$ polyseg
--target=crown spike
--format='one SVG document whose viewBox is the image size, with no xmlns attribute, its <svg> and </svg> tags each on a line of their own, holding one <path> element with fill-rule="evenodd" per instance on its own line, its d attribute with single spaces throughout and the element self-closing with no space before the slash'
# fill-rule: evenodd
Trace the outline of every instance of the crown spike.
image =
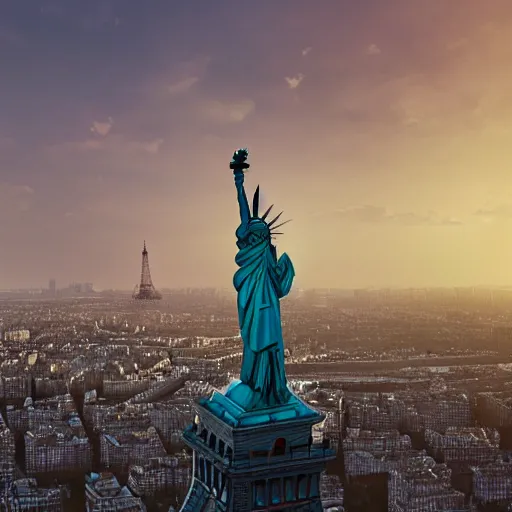
<svg viewBox="0 0 512 512">
<path fill-rule="evenodd" d="M 258 217 L 259 209 L 259 193 L 260 189 L 258 185 L 255 191 L 253 199 L 253 203 L 252 214 L 253 218 L 257 218 Z"/>
<path fill-rule="evenodd" d="M 274 205 L 271 205 L 266 211 L 263 215 L 262 218 L 263 222 L 264 221 L 272 209 Z"/>
<path fill-rule="evenodd" d="M 292 221 L 292 219 L 290 219 L 288 220 L 283 222 L 275 226 L 273 226 L 273 229 L 276 229 Z"/>
<path fill-rule="evenodd" d="M 268 223 L 268 226 L 271 227 L 280 217 L 284 212 L 283 211 L 277 215 L 273 220 Z"/>
</svg>

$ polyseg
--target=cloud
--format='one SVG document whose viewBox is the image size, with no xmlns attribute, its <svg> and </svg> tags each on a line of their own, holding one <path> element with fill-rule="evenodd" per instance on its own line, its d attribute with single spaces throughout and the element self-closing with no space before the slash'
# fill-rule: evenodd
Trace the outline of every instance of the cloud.
<svg viewBox="0 0 512 512">
<path fill-rule="evenodd" d="M 306 56 L 311 52 L 312 48 L 313 47 L 308 47 L 302 50 L 302 56 Z"/>
<path fill-rule="evenodd" d="M 375 77 L 375 87 L 368 88 L 357 82 L 346 87 L 343 93 L 333 98 L 329 105 L 331 112 L 338 111 L 346 119 L 354 123 L 379 125 L 388 132 L 390 124 L 394 124 L 397 129 L 421 128 L 421 133 L 428 133 L 438 136 L 450 132 L 455 128 L 474 126 L 478 121 L 477 108 L 479 104 L 479 96 L 478 87 L 473 87 L 466 82 L 462 82 L 456 94 L 453 85 L 449 83 L 448 78 L 441 74 L 435 75 L 435 80 L 427 73 L 409 73 L 391 79 L 379 76 Z"/>
<path fill-rule="evenodd" d="M 210 101 L 203 103 L 200 107 L 202 113 L 216 122 L 225 123 L 234 123 L 242 121 L 255 110 L 255 103 L 251 100 L 241 100 L 243 101 L 232 102 Z"/>
<path fill-rule="evenodd" d="M 34 194 L 34 190 L 30 187 L 26 185 L 15 185 L 4 183 L 0 183 L 0 209 L 8 214 L 14 212 L 23 212 L 29 210 L 31 205 Z"/>
<path fill-rule="evenodd" d="M 132 143 L 135 144 L 135 148 L 139 147 L 142 150 L 150 154 L 157 154 L 159 151 L 161 146 L 164 142 L 163 138 L 159 138 L 146 142 L 136 142 Z"/>
<path fill-rule="evenodd" d="M 148 140 L 134 140 L 122 135 L 111 136 L 100 139 L 89 139 L 64 142 L 47 147 L 47 153 L 51 155 L 58 156 L 70 155 L 80 153 L 112 153 L 118 155 L 130 155 L 145 154 L 154 155 L 159 153 L 161 147 L 164 142 L 163 138 L 159 138 Z"/>
<path fill-rule="evenodd" d="M 334 93 L 328 104 L 330 112 L 336 112 L 345 119 L 361 124 L 360 130 L 368 134 L 368 125 L 389 132 L 389 126 L 394 125 L 395 129 L 392 134 L 387 135 L 387 139 L 404 133 L 412 137 L 448 137 L 454 141 L 481 133 L 486 136 L 501 136 L 510 133 L 510 116 L 512 112 L 512 103 L 510 99 L 510 77 L 505 71 L 510 58 L 510 32 L 504 26 L 481 25 L 457 32 L 461 35 L 453 36 L 452 32 L 446 33 L 433 40 L 430 49 L 418 41 L 409 48 L 395 47 L 393 41 L 386 42 L 386 49 L 390 44 L 394 51 L 386 51 L 386 68 L 390 73 L 383 73 L 379 66 L 366 68 L 362 75 L 358 58 L 341 64 L 321 55 L 323 66 L 337 66 L 337 73 L 346 77 L 338 93 Z"/>
<path fill-rule="evenodd" d="M 366 54 L 372 56 L 378 55 L 381 54 L 381 49 L 375 44 L 371 44 L 367 47 L 366 52 Z"/>
<path fill-rule="evenodd" d="M 168 88 L 168 92 L 172 95 L 174 95 L 186 92 L 194 86 L 199 80 L 199 78 L 195 76 L 191 76 L 183 79 L 172 84 Z"/>
<path fill-rule="evenodd" d="M 430 225 L 433 226 L 453 226 L 463 224 L 460 220 L 453 218 L 447 218 L 441 217 L 433 211 L 426 215 L 422 215 L 412 212 L 407 212 L 397 213 L 389 211 L 387 208 L 373 205 L 361 205 L 336 210 L 330 214 L 339 219 L 349 222 L 355 222 L 379 224 L 390 224 L 410 226 Z"/>
<path fill-rule="evenodd" d="M 169 70 L 166 69 L 156 74 L 150 74 L 139 83 L 128 85 L 127 88 L 137 94 L 141 94 L 147 99 L 151 101 L 166 101 L 169 96 L 179 95 L 187 92 L 198 83 L 202 81 L 210 65 L 211 58 L 207 56 L 201 56 L 194 59 L 178 62 Z"/>
<path fill-rule="evenodd" d="M 479 217 L 489 220 L 500 220 L 512 219 L 512 205 L 508 204 L 503 204 L 493 208 L 479 209 L 473 214 Z"/>
<path fill-rule="evenodd" d="M 285 79 L 288 84 L 289 88 L 294 89 L 296 89 L 301 83 L 305 77 L 302 73 L 300 73 L 295 76 L 290 78 L 291 77 L 285 77 Z"/>
<path fill-rule="evenodd" d="M 55 144 L 47 146 L 46 150 L 48 154 L 57 156 L 62 154 L 86 152 L 93 151 L 99 151 L 105 148 L 105 144 L 104 141 L 97 139 L 84 139 L 86 140 L 68 141 Z"/>
<path fill-rule="evenodd" d="M 94 121 L 90 129 L 90 131 L 94 133 L 103 137 L 105 137 L 111 130 L 113 126 L 113 120 L 110 116 L 106 122 L 102 122 Z"/>
<path fill-rule="evenodd" d="M 446 218 L 441 220 L 439 224 L 442 225 L 452 226 L 456 226 L 464 224 L 461 220 L 456 218 L 450 217 L 451 218 Z"/>
</svg>

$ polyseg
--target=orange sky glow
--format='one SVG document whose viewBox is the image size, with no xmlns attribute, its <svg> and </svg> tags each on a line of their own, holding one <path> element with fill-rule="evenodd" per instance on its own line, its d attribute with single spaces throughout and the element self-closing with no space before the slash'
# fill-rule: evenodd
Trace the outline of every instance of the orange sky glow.
<svg viewBox="0 0 512 512">
<path fill-rule="evenodd" d="M 92 1 L 79 7 L 63 1 L 0 6 L 0 60 L 4 63 L 0 87 L 0 233 L 0 288 L 42 286 L 53 276 L 61 287 L 73 281 L 93 281 L 97 288 L 132 288 L 139 278 L 142 241 L 147 240 L 154 283 L 158 287 L 232 286 L 238 209 L 229 161 L 236 147 L 249 147 L 251 168 L 246 181 L 248 192 L 261 185 L 263 208 L 273 203 L 284 219 L 293 218 L 278 241 L 278 252 L 287 252 L 296 266 L 296 287 L 451 286 L 512 284 L 512 68 L 512 2 L 499 0 L 477 2 L 436 0 L 418 2 L 373 0 L 324 2 L 296 1 L 241 3 L 230 0 L 203 8 L 198 18 L 195 0 L 179 6 L 174 2 L 134 3 Z"/>
</svg>

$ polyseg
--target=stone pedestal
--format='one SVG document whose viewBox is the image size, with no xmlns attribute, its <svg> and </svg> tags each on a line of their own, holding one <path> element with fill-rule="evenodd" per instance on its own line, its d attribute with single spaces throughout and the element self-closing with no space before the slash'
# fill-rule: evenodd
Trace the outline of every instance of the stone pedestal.
<svg viewBox="0 0 512 512">
<path fill-rule="evenodd" d="M 277 407 L 246 412 L 240 404 L 245 402 L 248 391 L 238 380 L 230 385 L 225 394 L 215 390 L 210 397 L 199 400 L 195 422 L 184 431 L 183 441 L 194 450 L 193 481 L 181 512 L 215 510 L 226 512 L 246 512 L 260 510 L 291 512 L 321 511 L 320 492 L 320 475 L 328 461 L 335 458 L 335 454 L 327 444 L 317 445 L 312 443 L 312 427 L 325 418 L 294 395 L 287 404 Z"/>
</svg>

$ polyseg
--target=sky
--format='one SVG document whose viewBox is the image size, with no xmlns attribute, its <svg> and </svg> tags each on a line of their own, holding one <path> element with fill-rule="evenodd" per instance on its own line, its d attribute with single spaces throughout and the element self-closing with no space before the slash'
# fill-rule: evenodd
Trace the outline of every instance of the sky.
<svg viewBox="0 0 512 512">
<path fill-rule="evenodd" d="M 290 221 L 277 243 L 279 253 L 288 252 L 296 268 L 296 286 L 331 288 L 493 285 L 512 285 L 512 2 L 508 0 L 388 0 L 260 0 L 256 2 L 139 0 L 2 0 L 0 8 L 0 289 L 46 285 L 53 276 L 60 288 L 74 281 L 92 281 L 98 289 L 113 288 L 132 289 L 140 277 L 142 241 L 146 239 L 155 287 L 231 286 L 236 249 L 234 232 L 240 220 L 229 162 L 235 148 L 249 147 L 251 168 L 245 180 L 249 194 L 260 184 L 263 206 L 272 204 Z"/>
</svg>

